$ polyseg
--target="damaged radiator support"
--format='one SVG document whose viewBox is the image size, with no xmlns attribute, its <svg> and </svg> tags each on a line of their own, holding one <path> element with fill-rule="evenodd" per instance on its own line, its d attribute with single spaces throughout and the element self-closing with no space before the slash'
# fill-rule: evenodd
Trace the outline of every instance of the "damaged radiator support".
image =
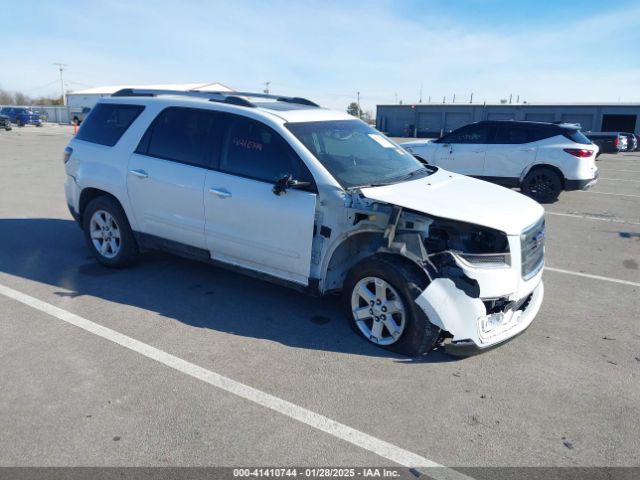
<svg viewBox="0 0 640 480">
<path fill-rule="evenodd" d="M 402 207 L 394 206 L 384 233 L 386 245 L 380 248 L 380 252 L 402 255 L 422 267 L 430 283 L 437 278 L 447 278 L 453 281 L 456 287 L 472 298 L 480 298 L 480 288 L 477 281 L 467 276 L 464 272 L 455 262 L 452 252 L 446 251 L 429 254 L 426 250 L 423 240 L 419 232 L 402 232 L 397 235 L 397 227 L 403 211 Z"/>
</svg>

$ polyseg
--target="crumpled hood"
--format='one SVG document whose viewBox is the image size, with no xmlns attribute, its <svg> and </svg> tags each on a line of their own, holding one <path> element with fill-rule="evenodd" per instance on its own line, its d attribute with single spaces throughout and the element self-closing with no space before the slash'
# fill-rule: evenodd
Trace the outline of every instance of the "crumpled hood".
<svg viewBox="0 0 640 480">
<path fill-rule="evenodd" d="M 362 188 L 361 192 L 366 198 L 395 205 L 434 216 L 480 225 L 499 230 L 511 235 L 519 234 L 527 227 L 537 222 L 544 213 L 543 207 L 533 200 L 519 193 L 503 187 L 440 169 L 435 174 L 419 179 L 386 186 Z"/>
</svg>

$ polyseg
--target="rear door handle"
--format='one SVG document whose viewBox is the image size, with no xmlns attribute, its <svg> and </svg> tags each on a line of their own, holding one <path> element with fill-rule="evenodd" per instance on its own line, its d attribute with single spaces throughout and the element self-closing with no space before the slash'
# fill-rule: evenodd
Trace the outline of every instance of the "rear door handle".
<svg viewBox="0 0 640 480">
<path fill-rule="evenodd" d="M 136 169 L 134 170 L 130 170 L 130 173 L 141 179 L 145 179 L 148 178 L 148 175 L 146 171 L 140 169 Z"/>
<path fill-rule="evenodd" d="M 210 188 L 209 191 L 212 194 L 214 194 L 223 199 L 226 198 L 233 196 L 230 192 L 223 188 Z"/>
</svg>

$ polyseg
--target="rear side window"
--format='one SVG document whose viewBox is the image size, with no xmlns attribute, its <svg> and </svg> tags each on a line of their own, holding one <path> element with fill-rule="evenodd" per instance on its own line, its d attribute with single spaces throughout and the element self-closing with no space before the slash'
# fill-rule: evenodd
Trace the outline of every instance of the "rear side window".
<svg viewBox="0 0 640 480">
<path fill-rule="evenodd" d="M 97 104 L 83 122 L 76 136 L 77 139 L 94 143 L 106 146 L 114 146 L 130 126 L 144 109 L 144 106 L 127 104 L 125 105 L 106 103 L 101 104 Z"/>
<path fill-rule="evenodd" d="M 287 175 L 291 175 L 294 179 L 302 181 L 313 181 L 310 173 L 299 158 L 280 135 L 267 126 L 254 120 L 243 117 L 229 116 L 229 121 L 224 140 L 223 151 L 220 162 L 220 169 L 225 172 L 254 179 L 272 183 Z"/>
<path fill-rule="evenodd" d="M 212 155 L 219 144 L 217 123 L 218 113 L 210 111 L 188 108 L 172 107 L 164 110 L 159 114 L 143 137 L 136 152 L 142 154 L 205 168 L 210 168 L 212 164 Z"/>
<path fill-rule="evenodd" d="M 508 126 L 497 126 L 495 135 L 492 143 L 497 144 L 524 144 L 532 141 L 529 128 L 522 126 L 510 125 Z"/>
<path fill-rule="evenodd" d="M 563 131 L 563 135 L 567 138 L 576 143 L 583 144 L 587 144 L 587 145 L 592 143 L 580 130 L 568 129 Z"/>
</svg>

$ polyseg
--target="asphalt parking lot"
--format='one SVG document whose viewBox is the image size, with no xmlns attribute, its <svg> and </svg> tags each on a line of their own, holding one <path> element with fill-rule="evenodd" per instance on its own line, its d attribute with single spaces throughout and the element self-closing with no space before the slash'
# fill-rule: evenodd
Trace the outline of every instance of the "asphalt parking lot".
<svg viewBox="0 0 640 480">
<path fill-rule="evenodd" d="M 640 152 L 599 157 L 599 183 L 587 192 L 564 192 L 557 203 L 547 206 L 547 268 L 544 275 L 546 297 L 539 315 L 526 333 L 493 351 L 461 360 L 437 352 L 418 360 L 393 355 L 367 344 L 351 331 L 334 298 L 318 299 L 210 266 L 157 253 L 144 255 L 135 267 L 122 271 L 103 268 L 93 260 L 67 210 L 63 189 L 62 151 L 71 134 L 71 127 L 47 126 L 0 133 L 0 466 L 395 466 L 401 459 L 421 458 L 451 467 L 504 466 L 639 466 L 640 458 Z M 62 311 L 135 340 L 142 353 L 110 333 L 101 335 L 70 323 Z M 201 376 L 188 374 L 187 363 L 200 367 Z M 19 302 L 6 292 L 28 295 Z M 238 391 L 238 384 L 256 389 Z"/>
</svg>

